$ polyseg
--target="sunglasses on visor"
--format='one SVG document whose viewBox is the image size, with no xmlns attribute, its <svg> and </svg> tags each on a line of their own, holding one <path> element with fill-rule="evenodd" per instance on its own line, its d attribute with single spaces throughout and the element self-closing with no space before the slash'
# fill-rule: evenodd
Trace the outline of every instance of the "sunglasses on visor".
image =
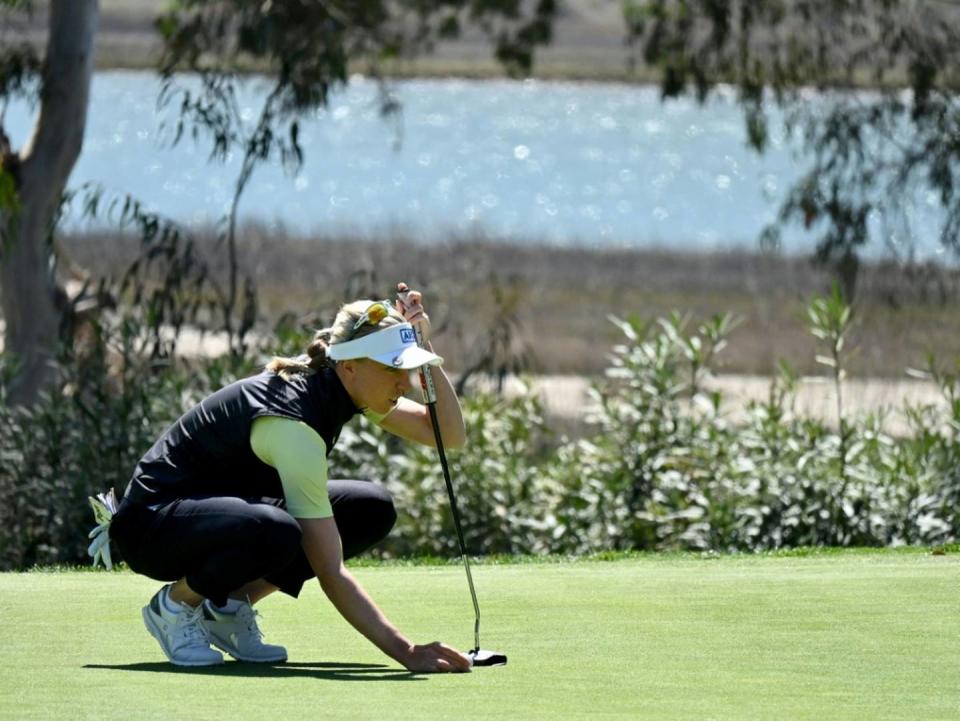
<svg viewBox="0 0 960 721">
<path fill-rule="evenodd" d="M 372 303 L 354 324 L 352 331 L 354 333 L 366 324 L 377 325 L 388 316 L 392 307 L 389 300 L 384 300 Z"/>
</svg>

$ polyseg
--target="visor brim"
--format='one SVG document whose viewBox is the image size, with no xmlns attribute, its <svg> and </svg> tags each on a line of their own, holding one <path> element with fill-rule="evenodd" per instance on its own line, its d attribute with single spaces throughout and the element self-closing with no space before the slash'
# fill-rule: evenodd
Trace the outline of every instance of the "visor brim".
<svg viewBox="0 0 960 721">
<path fill-rule="evenodd" d="M 398 353 L 390 353 L 372 357 L 375 361 L 392 368 L 408 370 L 419 368 L 425 365 L 438 366 L 442 365 L 443 358 L 420 347 L 412 346 L 404 349 Z"/>
</svg>

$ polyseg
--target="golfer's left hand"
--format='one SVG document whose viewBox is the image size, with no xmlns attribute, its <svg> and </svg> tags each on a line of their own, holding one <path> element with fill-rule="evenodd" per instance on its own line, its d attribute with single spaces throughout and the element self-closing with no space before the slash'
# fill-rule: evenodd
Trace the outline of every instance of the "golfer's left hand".
<svg viewBox="0 0 960 721">
<path fill-rule="evenodd" d="M 405 282 L 398 282 L 397 287 L 398 298 L 395 303 L 396 310 L 420 332 L 424 345 L 430 340 L 430 320 L 424 309 L 422 301 L 422 294 L 418 291 L 410 289 Z"/>
<path fill-rule="evenodd" d="M 410 646 L 407 657 L 403 662 L 408 671 L 433 673 L 440 672 L 470 672 L 472 665 L 469 657 L 449 646 L 440 642 L 435 642 L 428 644 Z"/>
</svg>

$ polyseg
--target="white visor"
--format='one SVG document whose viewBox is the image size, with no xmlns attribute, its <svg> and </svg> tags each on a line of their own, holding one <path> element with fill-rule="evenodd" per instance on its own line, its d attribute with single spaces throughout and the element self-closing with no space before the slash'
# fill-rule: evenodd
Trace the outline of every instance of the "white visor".
<svg viewBox="0 0 960 721">
<path fill-rule="evenodd" d="M 443 361 L 442 357 L 419 347 L 416 342 L 416 333 L 409 323 L 402 323 L 370 334 L 355 340 L 333 344 L 328 351 L 328 357 L 335 361 L 363 358 L 369 358 L 390 367 L 404 369 L 412 369 L 427 365 L 441 365 Z"/>
</svg>

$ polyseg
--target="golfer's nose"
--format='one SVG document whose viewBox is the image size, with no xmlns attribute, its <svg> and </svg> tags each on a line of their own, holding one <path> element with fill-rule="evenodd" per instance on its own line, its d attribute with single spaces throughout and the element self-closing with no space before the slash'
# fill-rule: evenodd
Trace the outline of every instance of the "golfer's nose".
<svg viewBox="0 0 960 721">
<path fill-rule="evenodd" d="M 410 373 L 404 372 L 400 377 L 398 383 L 398 389 L 401 395 L 405 394 L 411 390 L 413 386 Z"/>
</svg>

